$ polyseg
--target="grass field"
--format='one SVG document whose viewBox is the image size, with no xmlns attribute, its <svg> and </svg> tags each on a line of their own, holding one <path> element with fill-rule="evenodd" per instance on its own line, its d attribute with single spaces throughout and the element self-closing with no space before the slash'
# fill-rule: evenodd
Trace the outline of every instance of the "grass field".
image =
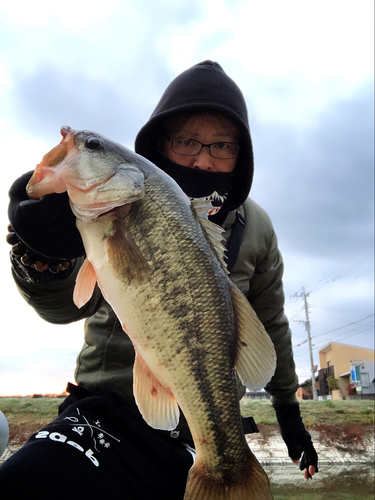
<svg viewBox="0 0 375 500">
<path fill-rule="evenodd" d="M 357 423 L 365 425 L 374 424 L 375 402 L 368 400 L 316 401 L 309 400 L 300 402 L 301 413 L 306 427 L 310 427 L 318 425 L 343 425 Z M 243 416 L 252 416 L 257 423 L 276 426 L 277 422 L 274 410 L 268 400 L 241 400 L 241 411 Z"/>
<path fill-rule="evenodd" d="M 0 409 L 7 418 L 10 430 L 10 439 L 14 439 L 18 436 L 22 440 L 49 422 L 56 418 L 59 406 L 62 402 L 62 398 L 44 397 L 35 398 L 29 397 L 23 398 L 0 398 Z M 323 425 L 330 426 L 353 424 L 367 425 L 374 424 L 374 401 L 362 400 L 355 401 L 350 400 L 346 401 L 302 401 L 300 405 L 302 417 L 307 428 L 312 428 Z M 242 400 L 241 405 L 242 416 L 252 416 L 259 425 L 277 426 L 276 416 L 269 400 Z"/>
<path fill-rule="evenodd" d="M 0 409 L 7 419 L 9 427 L 9 440 L 21 444 L 27 440 L 31 435 L 42 427 L 56 418 L 58 413 L 58 408 L 63 399 L 59 398 L 45 397 L 38 398 L 26 397 L 24 398 L 0 398 Z"/>
</svg>

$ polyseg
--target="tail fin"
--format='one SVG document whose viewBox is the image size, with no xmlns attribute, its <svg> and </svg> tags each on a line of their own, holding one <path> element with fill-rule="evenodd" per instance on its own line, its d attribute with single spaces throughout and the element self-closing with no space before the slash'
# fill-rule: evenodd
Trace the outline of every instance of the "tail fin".
<svg viewBox="0 0 375 500">
<path fill-rule="evenodd" d="M 229 482 L 208 474 L 207 470 L 203 470 L 195 465 L 191 469 L 188 477 L 184 500 L 273 500 L 270 484 L 267 475 L 255 459 L 247 469 L 249 469 L 236 480 L 233 479 Z"/>
</svg>

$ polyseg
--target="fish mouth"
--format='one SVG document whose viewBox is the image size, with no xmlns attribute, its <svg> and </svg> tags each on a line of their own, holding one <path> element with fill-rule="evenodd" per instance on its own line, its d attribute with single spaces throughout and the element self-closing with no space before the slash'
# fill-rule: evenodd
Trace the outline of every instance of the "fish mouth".
<svg viewBox="0 0 375 500">
<path fill-rule="evenodd" d="M 60 129 L 62 138 L 60 143 L 43 156 L 42 160 L 36 167 L 26 189 L 29 199 L 39 199 L 47 194 L 67 192 L 72 210 L 76 217 L 87 220 L 91 220 L 122 206 L 138 200 L 144 195 L 143 174 L 135 167 L 130 166 L 126 169 L 114 169 L 101 170 L 95 175 L 84 175 L 80 175 L 79 165 L 82 160 L 81 156 L 86 154 L 84 148 L 81 148 L 78 132 L 66 125 Z M 84 156 L 83 161 L 88 160 Z M 78 137 L 77 146 L 75 143 Z"/>
<path fill-rule="evenodd" d="M 129 211 L 132 204 L 125 200 L 109 203 L 98 203 L 87 205 L 78 205 L 71 201 L 70 202 L 71 208 L 74 214 L 77 218 L 82 220 L 89 221 L 107 216 L 112 216 L 119 211 L 124 210 L 125 216 Z"/>
<path fill-rule="evenodd" d="M 128 198 L 118 198 L 101 201 L 96 198 L 96 194 L 101 191 L 101 187 L 104 191 L 106 186 L 116 175 L 115 173 L 102 181 L 91 185 L 89 187 L 69 184 L 66 185 L 66 189 L 69 197 L 72 210 L 76 217 L 87 220 L 91 220 L 105 215 L 112 214 L 117 210 L 122 208 L 125 205 L 130 204 Z"/>
<path fill-rule="evenodd" d="M 75 184 L 71 184 L 67 182 L 66 187 L 67 185 L 67 190 L 68 192 L 73 190 L 79 192 L 83 194 L 89 194 L 95 190 L 98 189 L 100 190 L 101 187 L 106 185 L 116 174 L 114 173 L 101 181 L 99 181 L 93 184 L 82 183 L 84 182 L 79 183 L 78 180 Z"/>
<path fill-rule="evenodd" d="M 30 198 L 37 199 L 41 198 L 44 195 L 53 192 L 60 193 L 66 191 L 66 187 L 61 181 L 59 182 L 56 175 L 56 167 L 62 164 L 66 160 L 77 154 L 79 151 L 75 145 L 74 134 L 74 130 L 67 126 L 63 126 L 60 130 L 62 137 L 60 143 L 43 156 L 42 161 L 37 165 L 31 178 L 26 188 L 27 193 Z"/>
<path fill-rule="evenodd" d="M 37 165 L 36 170 L 40 170 L 44 167 L 48 168 L 52 168 L 56 166 L 62 162 L 66 157 L 69 152 L 74 148 L 78 153 L 78 149 L 75 147 L 74 136 L 74 130 L 67 126 L 63 126 L 65 127 L 61 127 L 60 132 L 62 136 L 60 143 L 47 153 L 44 156 L 41 162 Z"/>
</svg>

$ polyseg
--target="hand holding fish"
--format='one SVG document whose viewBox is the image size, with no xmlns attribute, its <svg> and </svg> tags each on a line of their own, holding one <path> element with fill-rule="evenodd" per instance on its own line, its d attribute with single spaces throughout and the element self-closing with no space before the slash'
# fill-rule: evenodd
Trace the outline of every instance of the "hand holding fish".
<svg viewBox="0 0 375 500">
<path fill-rule="evenodd" d="M 38 255 L 52 260 L 71 259 L 84 255 L 84 247 L 75 223 L 75 218 L 70 208 L 69 199 L 66 193 L 46 195 L 40 199 L 31 199 L 27 196 L 26 187 L 33 173 L 31 170 L 16 180 L 11 187 L 9 193 L 10 200 L 8 212 L 9 217 L 16 234 L 28 248 Z"/>
</svg>

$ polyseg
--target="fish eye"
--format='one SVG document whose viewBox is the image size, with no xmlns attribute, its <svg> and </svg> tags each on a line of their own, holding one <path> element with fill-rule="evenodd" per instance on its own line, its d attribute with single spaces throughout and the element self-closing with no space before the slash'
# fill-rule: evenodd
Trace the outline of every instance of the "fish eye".
<svg viewBox="0 0 375 500">
<path fill-rule="evenodd" d="M 86 140 L 85 145 L 86 149 L 91 150 L 98 150 L 102 149 L 102 143 L 100 139 L 96 137 L 91 137 Z"/>
</svg>

